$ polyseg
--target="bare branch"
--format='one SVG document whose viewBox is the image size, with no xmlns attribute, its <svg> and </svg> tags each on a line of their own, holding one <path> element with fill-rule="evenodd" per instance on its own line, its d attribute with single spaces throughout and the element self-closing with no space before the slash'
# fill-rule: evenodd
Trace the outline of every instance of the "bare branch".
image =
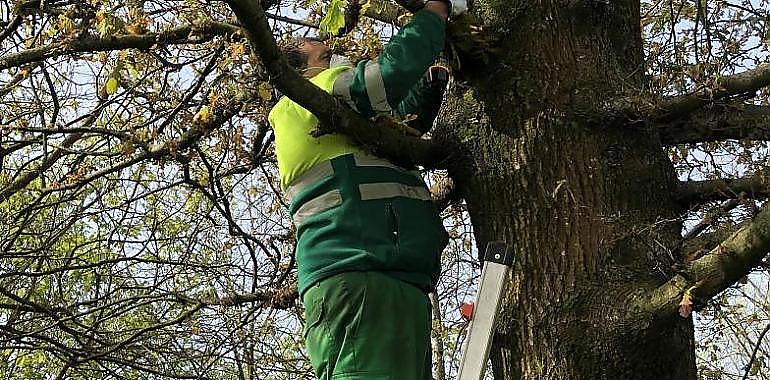
<svg viewBox="0 0 770 380">
<path fill-rule="evenodd" d="M 708 201 L 725 200 L 740 198 L 742 193 L 749 198 L 765 198 L 770 197 L 770 179 L 763 172 L 755 175 L 736 179 L 719 179 L 699 181 L 692 181 L 684 182 L 680 185 L 679 192 L 680 201 L 691 205 L 703 203 Z"/>
<path fill-rule="evenodd" d="M 355 142 L 368 148 L 378 155 L 387 157 L 398 163 L 418 163 L 431 167 L 437 167 L 448 157 L 448 153 L 441 147 L 425 140 L 407 137 L 392 129 L 373 127 L 371 122 L 343 105 L 341 101 L 312 84 L 292 69 L 277 47 L 264 12 L 257 3 L 245 0 L 228 0 L 227 2 L 238 18 L 239 22 L 243 26 L 253 50 L 258 53 L 277 88 L 283 93 L 313 113 L 320 120 L 319 129 L 327 133 L 341 132 L 351 137 Z"/>
<path fill-rule="evenodd" d="M 677 307 L 685 291 L 689 291 L 695 300 L 701 304 L 732 285 L 760 264 L 770 251 L 770 204 L 766 204 L 762 209 L 752 220 L 708 253 L 686 265 L 684 270 L 666 283 L 649 293 L 635 300 L 632 307 L 638 307 L 640 311 L 645 311 L 655 318 L 669 318 L 677 314 Z"/>
<path fill-rule="evenodd" d="M 207 306 L 238 306 L 249 303 L 259 303 L 267 307 L 278 309 L 287 309 L 293 306 L 299 297 L 296 284 L 292 283 L 279 288 L 271 287 L 262 288 L 253 293 L 243 294 L 230 294 L 221 298 L 203 299 L 198 299 L 187 296 L 181 293 L 174 294 L 180 301 L 191 304 L 201 304 Z"/>
<path fill-rule="evenodd" d="M 23 18 L 21 15 L 16 15 L 13 19 L 5 28 L 1 33 L 0 31 L 0 43 L 4 40 L 9 36 L 22 24 Z"/>
<path fill-rule="evenodd" d="M 753 364 L 756 359 L 757 353 L 765 336 L 770 330 L 770 324 L 768 324 L 760 334 L 755 345 L 750 359 L 746 367 L 742 380 L 747 380 L 750 373 L 753 367 Z"/>
<path fill-rule="evenodd" d="M 14 77 L 2 87 L 0 89 L 0 101 L 9 93 L 13 90 L 16 85 L 26 78 L 30 76 L 31 72 L 40 64 L 34 63 L 27 66 L 20 68 Z M 0 121 L 2 121 L 1 117 Z"/>
<path fill-rule="evenodd" d="M 76 53 L 103 51 L 120 50 L 132 48 L 141 49 L 149 49 L 156 45 L 196 43 L 205 42 L 218 35 L 225 35 L 237 32 L 239 28 L 233 25 L 221 22 L 206 21 L 197 25 L 189 25 L 158 33 L 151 33 L 134 35 L 107 36 L 102 38 L 96 37 L 88 37 L 62 41 L 44 46 L 30 49 L 0 57 L 0 71 L 50 58 Z M 191 36 L 198 36 L 192 39 Z"/>
<path fill-rule="evenodd" d="M 770 107 L 744 104 L 734 104 L 732 105 L 723 105 L 704 108 L 695 112 L 687 118 L 683 119 L 658 127 L 662 143 L 666 145 L 715 141 L 732 139 L 737 140 L 770 140 Z"/>
<path fill-rule="evenodd" d="M 189 130 L 176 139 L 172 140 L 160 145 L 150 146 L 147 150 L 109 167 L 90 173 L 76 182 L 60 185 L 42 190 L 43 194 L 75 188 L 110 174 L 147 160 L 171 156 L 175 156 L 179 153 L 191 147 L 203 137 L 221 126 L 237 114 L 243 105 L 252 100 L 258 98 L 258 93 L 239 93 L 231 102 L 213 109 L 214 117 L 207 122 L 194 123 Z"/>
<path fill-rule="evenodd" d="M 319 29 L 320 27 L 318 23 L 314 23 L 310 22 L 277 15 L 266 13 L 266 17 L 273 19 L 277 21 L 285 22 L 291 24 L 308 27 L 309 28 Z"/>
<path fill-rule="evenodd" d="M 98 352 L 78 360 L 74 363 L 82 363 L 101 358 L 109 355 L 121 349 L 149 332 L 178 324 L 190 318 L 205 305 L 199 303 L 192 308 L 181 313 L 175 318 L 171 320 L 140 329 L 125 339 L 103 352 Z"/>
<path fill-rule="evenodd" d="M 25 187 L 34 180 L 40 176 L 44 172 L 50 168 L 60 159 L 65 156 L 71 146 L 82 138 L 84 134 L 76 133 L 69 136 L 62 142 L 61 146 L 54 151 L 39 167 L 25 174 L 20 178 L 8 186 L 0 190 L 0 203 L 6 201 L 14 194 Z"/>
<path fill-rule="evenodd" d="M 659 122 L 666 122 L 682 118 L 703 107 L 716 101 L 729 98 L 733 96 L 751 94 L 764 87 L 770 85 L 770 64 L 765 63 L 754 69 L 738 74 L 714 79 L 714 85 L 698 90 L 692 93 L 667 99 L 660 103 L 651 118 Z"/>
<path fill-rule="evenodd" d="M 681 238 L 686 241 L 699 235 L 714 223 L 716 219 L 728 213 L 740 204 L 739 199 L 731 199 L 710 212 L 696 225 Z M 739 196 L 741 197 L 745 194 L 741 194 Z"/>
</svg>

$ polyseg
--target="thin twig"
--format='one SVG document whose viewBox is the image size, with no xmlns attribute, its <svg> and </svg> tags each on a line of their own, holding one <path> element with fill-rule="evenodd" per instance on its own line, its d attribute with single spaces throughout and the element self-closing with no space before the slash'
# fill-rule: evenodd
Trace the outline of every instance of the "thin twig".
<svg viewBox="0 0 770 380">
<path fill-rule="evenodd" d="M 764 337 L 770 330 L 770 324 L 768 324 L 759 336 L 752 353 L 752 355 L 746 367 L 746 370 L 742 379 L 743 380 L 747 379 L 757 354 L 759 348 Z"/>
</svg>

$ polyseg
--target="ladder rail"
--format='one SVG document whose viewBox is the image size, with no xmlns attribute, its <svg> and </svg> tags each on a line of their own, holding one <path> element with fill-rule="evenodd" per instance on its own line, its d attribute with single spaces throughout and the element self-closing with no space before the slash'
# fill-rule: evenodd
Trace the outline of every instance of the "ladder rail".
<svg viewBox="0 0 770 380">
<path fill-rule="evenodd" d="M 481 380 L 484 375 L 494 334 L 498 308 L 506 287 L 508 277 L 513 261 L 512 251 L 505 243 L 497 242 L 490 242 L 487 246 L 480 284 L 472 317 L 468 328 L 468 332 L 463 349 L 459 376 L 457 380 Z"/>
</svg>

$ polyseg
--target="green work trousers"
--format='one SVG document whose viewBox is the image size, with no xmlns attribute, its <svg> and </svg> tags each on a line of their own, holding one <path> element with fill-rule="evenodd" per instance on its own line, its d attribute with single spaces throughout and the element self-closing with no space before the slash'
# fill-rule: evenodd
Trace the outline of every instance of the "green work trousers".
<svg viewBox="0 0 770 380">
<path fill-rule="evenodd" d="M 307 351 L 316 375 L 321 380 L 428 380 L 432 379 L 430 338 L 431 322 L 431 310 L 429 298 L 421 289 L 378 272 L 346 272 L 322 280 L 310 287 L 303 297 L 306 319 L 305 338 Z"/>
</svg>

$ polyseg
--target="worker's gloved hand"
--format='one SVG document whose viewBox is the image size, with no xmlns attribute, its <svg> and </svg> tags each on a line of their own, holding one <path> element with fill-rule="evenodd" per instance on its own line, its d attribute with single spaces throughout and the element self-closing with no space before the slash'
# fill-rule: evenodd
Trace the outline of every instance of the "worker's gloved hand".
<svg viewBox="0 0 770 380">
<path fill-rule="evenodd" d="M 440 1 L 446 3 L 449 9 L 451 17 L 456 17 L 466 12 L 467 12 L 468 8 L 467 4 L 467 0 L 433 0 L 436 1 Z"/>
</svg>

